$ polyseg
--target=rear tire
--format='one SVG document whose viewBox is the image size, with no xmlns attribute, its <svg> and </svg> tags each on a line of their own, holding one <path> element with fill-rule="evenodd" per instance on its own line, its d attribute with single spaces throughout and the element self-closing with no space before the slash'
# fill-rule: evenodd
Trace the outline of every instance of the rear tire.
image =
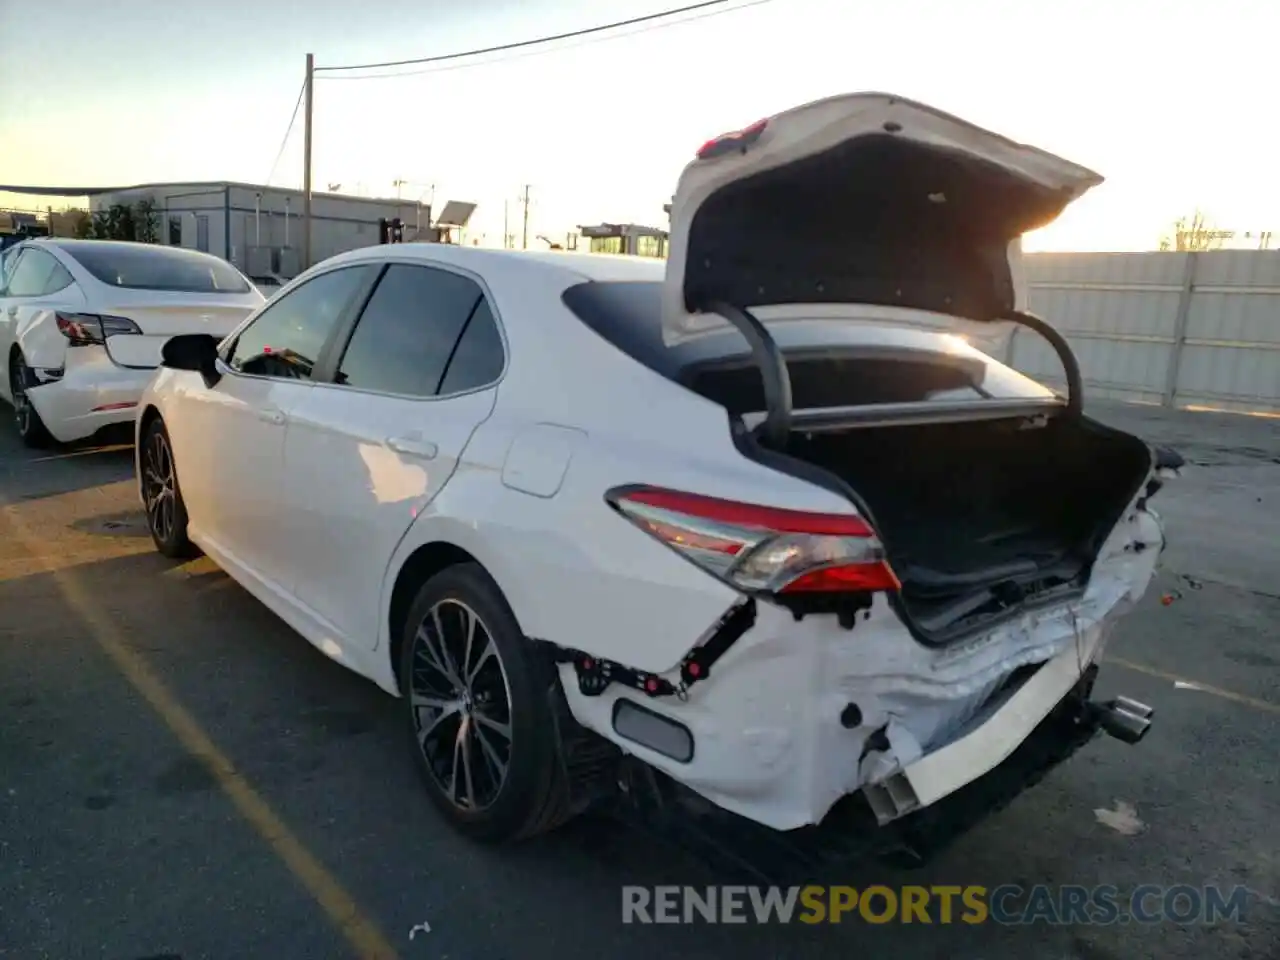
<svg viewBox="0 0 1280 960">
<path fill-rule="evenodd" d="M 163 421 L 157 418 L 149 425 L 142 438 L 139 458 L 141 487 L 149 532 L 157 549 L 162 555 L 174 559 L 185 559 L 195 556 L 197 552 L 187 535 L 188 518 L 178 481 L 170 439 Z"/>
<path fill-rule="evenodd" d="M 400 661 L 400 685 L 415 762 L 437 809 L 464 835 L 490 842 L 508 842 L 547 832 L 569 818 L 552 696 L 557 680 L 553 668 L 526 639 L 499 588 L 478 564 L 469 563 L 447 568 L 420 587 L 403 628 Z"/>
<path fill-rule="evenodd" d="M 20 353 L 15 353 L 10 361 L 9 372 L 10 391 L 13 399 L 15 422 L 18 434 L 25 446 L 34 449 L 47 449 L 54 441 L 29 398 L 28 389 L 37 383 L 32 372 Z"/>
</svg>

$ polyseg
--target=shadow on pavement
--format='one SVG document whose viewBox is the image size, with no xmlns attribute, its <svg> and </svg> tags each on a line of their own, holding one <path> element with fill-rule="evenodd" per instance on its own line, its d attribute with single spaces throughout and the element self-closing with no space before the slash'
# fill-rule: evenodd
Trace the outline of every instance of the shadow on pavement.
<svg viewBox="0 0 1280 960">
<path fill-rule="evenodd" d="M 125 444 L 86 444 L 54 447 L 44 450 L 32 450 L 23 446 L 15 435 L 0 426 L 0 504 L 24 502 L 73 493 L 104 485 L 133 479 L 134 473 L 133 447 Z"/>
<path fill-rule="evenodd" d="M 1265 955 L 1276 926 L 1184 929 L 1169 924 L 1141 928 L 1149 949 L 1134 939 L 1137 926 L 966 925 L 957 910 L 951 923 L 872 922 L 855 909 L 838 924 L 623 924 L 623 885 L 706 887 L 726 880 L 681 852 L 591 817 L 525 845 L 495 849 L 469 843 L 448 829 L 429 805 L 410 761 L 399 704 L 319 653 L 204 559 L 180 567 L 151 552 L 0 582 L 0 786 L 0 830 L 8 845 L 0 864 L 0 895 L 11 944 L 75 957 L 89 944 L 120 958 L 179 948 L 184 956 L 337 956 L 342 942 L 272 853 L 236 815 L 201 762 L 188 755 L 95 643 L 90 626 L 68 603 L 67 578 L 193 715 L 238 769 L 396 943 L 415 925 L 429 920 L 431 955 L 646 958 L 661 948 L 692 958 L 879 955 L 1014 960 L 1035 956 L 1086 960 L 1141 955 L 1176 957 Z M 1139 811 L 1156 810 L 1164 774 L 1146 767 L 1159 753 L 1097 745 L 967 837 L 938 862 L 913 872 L 858 864 L 828 881 L 854 887 L 1072 883 L 1181 882 L 1179 826 L 1168 821 L 1151 842 L 1110 834 L 1096 825 L 1090 809 L 1137 790 Z M 74 928 L 50 933 L 50 912 L 75 910 Z"/>
</svg>

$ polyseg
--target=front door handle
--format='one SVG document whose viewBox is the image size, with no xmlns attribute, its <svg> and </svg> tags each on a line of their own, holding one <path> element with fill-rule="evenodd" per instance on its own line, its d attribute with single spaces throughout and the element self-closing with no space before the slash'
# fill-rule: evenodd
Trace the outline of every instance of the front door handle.
<svg viewBox="0 0 1280 960">
<path fill-rule="evenodd" d="M 7 313 L 10 318 L 16 317 L 18 311 L 18 307 L 16 305 L 12 305 L 7 308 Z"/>
<path fill-rule="evenodd" d="M 286 419 L 284 413 L 278 409 L 270 408 L 257 410 L 257 415 L 259 420 L 265 423 L 273 425 L 283 425 Z"/>
<path fill-rule="evenodd" d="M 404 455 L 427 460 L 433 459 L 438 454 L 438 447 L 434 442 L 417 437 L 391 437 L 386 440 L 386 444 L 391 450 Z"/>
</svg>

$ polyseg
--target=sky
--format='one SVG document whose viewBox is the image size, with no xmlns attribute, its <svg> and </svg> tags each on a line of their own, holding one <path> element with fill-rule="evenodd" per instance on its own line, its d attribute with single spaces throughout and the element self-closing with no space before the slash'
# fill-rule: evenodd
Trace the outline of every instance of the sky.
<svg viewBox="0 0 1280 960">
<path fill-rule="evenodd" d="M 530 186 L 530 234 L 560 239 L 577 225 L 605 221 L 665 225 L 664 210 L 682 168 L 705 140 L 795 105 L 845 91 L 882 90 L 917 99 L 1098 170 L 1107 180 L 1025 244 L 1028 249 L 1129 250 L 1153 248 L 1175 219 L 1203 209 L 1211 224 L 1243 231 L 1280 230 L 1277 43 L 1280 3 L 1270 0 L 794 0 L 732 0 L 730 12 L 540 48 L 446 64 L 317 75 L 314 112 L 314 185 L 367 195 L 476 202 L 472 234 L 499 246 L 506 212 L 510 232 L 519 233 L 519 196 Z M 302 180 L 302 117 L 286 136 L 309 51 L 323 67 L 424 57 L 558 33 L 680 6 L 691 0 L 360 0 L 214 0 L 200 4 L 160 0 L 0 0 L 0 36 L 9 55 L 0 59 L 0 183 L 116 185 L 155 181 L 235 180 L 298 187 Z M 48 200 L 0 194 L 0 206 L 36 207 Z"/>
</svg>

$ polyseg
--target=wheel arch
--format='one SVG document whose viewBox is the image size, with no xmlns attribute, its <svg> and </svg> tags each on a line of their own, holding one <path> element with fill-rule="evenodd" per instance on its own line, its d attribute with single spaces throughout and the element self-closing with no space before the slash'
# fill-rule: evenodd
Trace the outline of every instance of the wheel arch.
<svg viewBox="0 0 1280 960">
<path fill-rule="evenodd" d="M 435 539 L 417 546 L 403 561 L 395 575 L 386 614 L 386 627 L 388 631 L 387 655 L 390 661 L 390 673 L 398 691 L 400 688 L 400 660 L 405 622 L 419 588 L 433 577 L 452 567 L 470 563 L 475 564 L 497 583 L 491 570 L 471 552 L 448 540 Z"/>
<path fill-rule="evenodd" d="M 0 388 L 11 400 L 13 397 L 12 378 L 15 364 L 22 356 L 21 349 L 15 340 L 4 359 L 4 366 L 0 374 L 4 381 Z"/>
<path fill-rule="evenodd" d="M 158 407 L 153 402 L 146 402 L 137 417 L 136 439 L 140 438 L 156 419 L 162 419 L 162 415 Z"/>
<path fill-rule="evenodd" d="M 143 499 L 142 481 L 141 446 L 142 439 L 146 432 L 155 421 L 164 419 L 158 407 L 153 402 L 145 402 L 137 416 L 134 437 L 134 453 L 135 483 L 139 500 Z"/>
</svg>

